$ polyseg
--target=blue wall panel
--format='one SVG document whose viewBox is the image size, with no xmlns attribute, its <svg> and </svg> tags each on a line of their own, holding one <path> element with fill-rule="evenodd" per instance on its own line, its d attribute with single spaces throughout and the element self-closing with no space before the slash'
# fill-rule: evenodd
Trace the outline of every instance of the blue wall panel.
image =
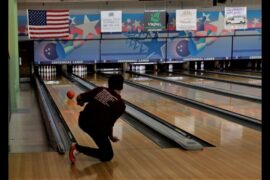
<svg viewBox="0 0 270 180">
<path fill-rule="evenodd" d="M 165 54 L 166 48 L 166 39 L 164 38 L 155 38 L 151 39 L 130 39 L 108 40 L 102 40 L 101 43 L 101 62 L 137 62 L 141 61 L 148 62 L 153 62 L 164 61 L 166 56 Z"/>
<path fill-rule="evenodd" d="M 234 37 L 233 42 L 233 59 L 260 59 L 262 55 L 261 51 L 262 43 L 261 36 L 237 36 L 239 37 Z"/>
<path fill-rule="evenodd" d="M 212 37 L 190 38 L 172 38 L 166 43 L 168 43 L 167 48 L 167 57 L 168 61 L 178 61 L 199 60 L 213 60 L 228 59 L 231 57 L 231 53 L 232 37 L 228 36 L 229 37 Z"/>
<path fill-rule="evenodd" d="M 34 55 L 35 63 L 38 64 L 76 64 L 80 63 L 80 64 L 84 63 L 86 64 L 99 62 L 100 56 L 100 49 L 99 40 L 75 40 L 73 41 L 35 41 L 34 44 Z"/>
</svg>

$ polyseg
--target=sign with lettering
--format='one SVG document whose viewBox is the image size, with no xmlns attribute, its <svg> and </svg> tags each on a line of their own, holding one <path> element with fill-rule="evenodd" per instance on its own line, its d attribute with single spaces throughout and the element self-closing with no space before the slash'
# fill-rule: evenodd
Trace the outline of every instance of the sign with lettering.
<svg viewBox="0 0 270 180">
<path fill-rule="evenodd" d="M 101 11 L 101 32 L 122 32 L 122 11 Z"/>
<path fill-rule="evenodd" d="M 246 29 L 247 27 L 247 8 L 245 7 L 225 7 L 225 29 Z"/>
<path fill-rule="evenodd" d="M 178 31 L 193 30 L 197 30 L 197 10 L 195 9 L 184 9 L 180 10 L 176 10 L 176 30 Z"/>
<path fill-rule="evenodd" d="M 166 30 L 166 11 L 164 10 L 146 10 L 144 13 L 144 27 L 145 31 L 149 32 L 156 31 L 162 31 Z"/>
</svg>

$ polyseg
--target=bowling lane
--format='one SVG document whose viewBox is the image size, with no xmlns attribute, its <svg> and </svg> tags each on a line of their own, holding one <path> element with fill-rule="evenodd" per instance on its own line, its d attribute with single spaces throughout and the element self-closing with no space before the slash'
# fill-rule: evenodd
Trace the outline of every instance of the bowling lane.
<svg viewBox="0 0 270 180">
<path fill-rule="evenodd" d="M 261 72 L 255 71 L 247 71 L 238 69 L 237 71 L 237 69 L 233 70 L 235 69 L 229 70 L 231 69 L 220 70 L 214 69 L 210 69 L 208 70 L 207 68 L 207 71 L 216 72 L 222 72 L 234 74 L 238 75 L 253 76 L 259 78 L 263 77 L 262 76 Z"/>
<path fill-rule="evenodd" d="M 179 74 L 172 73 L 168 72 L 156 72 L 154 73 L 148 72 L 145 74 L 153 75 L 171 80 L 175 81 L 184 82 L 191 84 L 200 86 L 208 88 L 207 87 L 223 90 L 230 92 L 236 93 L 249 96 L 253 96 L 259 98 L 261 98 L 261 88 L 251 87 L 244 86 L 236 84 L 234 84 L 223 82 L 216 81 L 207 79 L 203 79 L 198 77 L 192 77 Z"/>
<path fill-rule="evenodd" d="M 261 80 L 257 79 L 256 79 L 241 77 L 232 76 L 223 74 L 216 74 L 204 72 L 188 71 L 182 71 L 180 72 L 184 75 L 185 74 L 196 75 L 198 77 L 202 76 L 203 77 L 213 78 L 225 80 L 233 82 L 238 82 L 254 85 L 261 85 Z"/>
<path fill-rule="evenodd" d="M 260 143 L 261 134 L 260 132 L 226 120 L 220 117 L 211 114 L 207 112 L 201 111 L 196 109 L 179 103 L 156 94 L 152 92 L 142 90 L 142 89 L 131 86 L 125 84 L 122 93 L 122 97 L 127 101 L 165 120 L 169 123 L 202 139 L 216 146 L 243 146 L 247 147 L 252 146 L 258 148 L 260 148 L 261 141 Z M 92 74 L 88 74 L 87 80 L 99 86 L 107 86 L 107 79 L 100 75 Z"/>
<path fill-rule="evenodd" d="M 137 83 L 141 84 L 154 88 L 167 92 L 174 94 L 178 96 L 187 98 L 200 102 L 210 105 L 236 113 L 253 118 L 260 120 L 261 120 L 261 103 L 258 103 L 240 99 L 234 98 L 227 96 L 217 94 L 196 89 L 179 85 L 174 84 L 167 82 L 145 77 L 132 74 L 127 74 L 126 73 L 125 78 L 134 82 Z"/>
<path fill-rule="evenodd" d="M 84 108 L 77 105 L 74 97 L 72 100 L 71 100 L 66 97 L 66 92 L 71 89 L 75 91 L 77 95 L 83 91 L 65 78 L 59 76 L 58 79 L 54 81 L 45 81 L 46 86 L 54 100 L 61 113 L 61 114 L 72 133 L 76 140 L 81 144 L 89 146 L 95 146 L 95 144 L 90 137 L 79 128 L 78 123 L 78 118 L 79 112 Z M 114 127 L 114 135 L 118 136 L 120 140 L 118 143 L 113 143 L 114 149 L 131 149 L 150 148 L 155 149 L 160 147 L 154 143 L 147 138 L 142 134 L 129 125 L 124 121 L 120 118 L 116 123 Z"/>
</svg>

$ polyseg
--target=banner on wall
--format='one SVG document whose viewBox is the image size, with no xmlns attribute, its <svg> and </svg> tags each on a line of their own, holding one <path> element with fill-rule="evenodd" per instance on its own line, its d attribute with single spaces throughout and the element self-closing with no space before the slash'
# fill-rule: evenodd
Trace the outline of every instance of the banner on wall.
<svg viewBox="0 0 270 180">
<path fill-rule="evenodd" d="M 170 61 L 188 61 L 209 60 L 215 60 L 230 59 L 231 57 L 232 48 L 231 44 L 232 42 L 232 38 L 228 36 L 224 37 L 202 37 L 184 38 L 186 37 L 178 38 L 172 38 L 167 40 L 167 48 L 166 52 L 167 54 L 166 58 Z"/>
<path fill-rule="evenodd" d="M 95 63 L 99 62 L 100 44 L 99 40 L 71 40 L 69 41 L 34 41 L 34 54 L 35 64 L 86 64 Z"/>
<path fill-rule="evenodd" d="M 176 10 L 176 30 L 178 31 L 193 30 L 197 30 L 197 10 L 195 9 L 184 9 L 180 10 Z"/>
<path fill-rule="evenodd" d="M 146 10 L 144 13 L 144 27 L 145 31 L 149 32 L 156 31 L 162 31 L 166 30 L 166 11 L 164 10 Z"/>
<path fill-rule="evenodd" d="M 122 32 L 122 11 L 101 11 L 101 32 Z"/>
<path fill-rule="evenodd" d="M 232 54 L 232 59 L 261 59 L 262 55 L 262 40 L 261 36 L 234 36 Z"/>
<path fill-rule="evenodd" d="M 131 39 L 125 40 L 127 39 L 102 40 L 101 43 L 101 62 L 105 63 L 112 62 L 155 62 L 159 61 L 160 62 L 164 60 L 165 60 L 166 54 L 166 38 L 141 39 L 138 39 L 134 38 L 136 39 Z"/>
<path fill-rule="evenodd" d="M 246 29 L 247 27 L 247 8 L 245 7 L 225 7 L 225 29 Z"/>
</svg>

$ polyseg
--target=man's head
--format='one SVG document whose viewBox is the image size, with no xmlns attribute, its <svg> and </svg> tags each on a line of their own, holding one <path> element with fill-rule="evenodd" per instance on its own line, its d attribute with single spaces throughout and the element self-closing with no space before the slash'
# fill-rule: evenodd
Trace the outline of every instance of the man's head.
<svg viewBox="0 0 270 180">
<path fill-rule="evenodd" d="M 118 74 L 115 74 L 111 76 L 110 77 L 108 81 L 108 87 L 111 89 L 117 90 L 121 90 L 123 89 L 123 85 L 124 79 L 122 75 Z"/>
</svg>

